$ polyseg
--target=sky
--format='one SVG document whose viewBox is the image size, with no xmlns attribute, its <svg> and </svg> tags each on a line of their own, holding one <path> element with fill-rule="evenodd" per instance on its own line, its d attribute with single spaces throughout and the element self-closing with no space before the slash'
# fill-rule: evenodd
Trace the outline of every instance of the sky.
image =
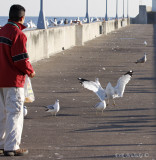
<svg viewBox="0 0 156 160">
<path fill-rule="evenodd" d="M 77 16 L 84 17 L 86 13 L 86 0 L 43 0 L 44 2 L 44 10 L 45 16 L 58 16 L 58 17 L 62 16 L 77 17 Z M 39 15 L 40 5 L 40 0 L 4 0 L 6 1 L 0 0 L 0 16 L 8 16 L 9 9 L 12 4 L 20 4 L 24 6 L 26 10 L 26 16 L 37 16 Z M 97 16 L 103 17 L 105 16 L 106 4 L 106 0 L 89 0 L 89 16 L 90 16 L 99 17 Z M 130 17 L 134 17 L 138 14 L 139 8 L 139 4 L 152 6 L 151 5 L 151 1 L 153 0 L 129 0 L 129 6 L 128 8 Z M 113 17 L 115 17 L 116 13 L 116 0 L 107 0 L 108 2 L 108 16 Z M 122 16 L 123 14 L 123 0 L 118 0 L 118 16 Z M 124 9 L 124 13 L 127 17 L 127 0 L 124 0 L 125 7 Z"/>
</svg>

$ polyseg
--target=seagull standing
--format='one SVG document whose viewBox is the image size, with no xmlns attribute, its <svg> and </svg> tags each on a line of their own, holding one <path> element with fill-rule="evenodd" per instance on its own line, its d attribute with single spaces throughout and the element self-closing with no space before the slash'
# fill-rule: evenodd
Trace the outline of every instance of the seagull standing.
<svg viewBox="0 0 156 160">
<path fill-rule="evenodd" d="M 47 28 L 49 26 L 49 22 L 47 18 L 45 21 Z"/>
<path fill-rule="evenodd" d="M 72 18 L 69 23 L 71 26 L 73 23 Z"/>
<path fill-rule="evenodd" d="M 46 108 L 46 111 L 51 113 L 51 114 L 56 116 L 57 112 L 59 112 L 60 108 L 59 102 L 58 98 L 55 102 L 55 104 L 46 106 L 47 110 Z"/>
<path fill-rule="evenodd" d="M 50 19 L 49 22 L 50 22 L 49 26 L 57 26 L 58 24 L 57 25 L 57 20 L 58 19 L 54 18 L 54 21 Z"/>
<path fill-rule="evenodd" d="M 30 24 L 28 23 L 23 23 L 23 24 L 26 28 L 30 28 Z"/>
<path fill-rule="evenodd" d="M 28 114 L 27 107 L 25 106 L 23 106 L 23 111 L 24 117 Z"/>
<path fill-rule="evenodd" d="M 135 63 L 145 63 L 147 60 L 147 55 L 148 54 L 144 53 L 144 56 L 136 61 Z"/>
<path fill-rule="evenodd" d="M 103 101 L 107 99 L 108 100 L 108 104 L 107 105 L 109 104 L 109 99 L 113 99 L 114 103 L 115 106 L 115 102 L 114 99 L 117 98 L 123 97 L 124 92 L 126 84 L 129 82 L 133 74 L 133 72 L 131 69 L 130 71 L 126 73 L 119 78 L 115 87 L 112 86 L 110 82 L 107 84 L 106 89 L 103 89 L 97 77 L 94 83 L 94 81 L 90 81 L 82 78 L 78 78 L 78 79 L 84 88 L 85 88 L 92 91 L 98 96 L 101 101 Z"/>
<path fill-rule="evenodd" d="M 144 45 L 147 46 L 147 42 L 145 41 L 144 40 Z"/>
<path fill-rule="evenodd" d="M 106 103 L 107 102 L 103 101 L 98 103 L 93 107 L 96 109 L 96 113 L 97 115 L 97 110 L 101 110 L 102 111 L 102 115 L 103 115 L 103 111 L 106 107 Z"/>
<path fill-rule="evenodd" d="M 57 24 L 59 25 L 62 25 L 64 22 L 62 18 L 60 21 L 59 20 Z"/>
<path fill-rule="evenodd" d="M 35 22 L 34 24 L 31 19 L 28 23 L 29 23 L 30 27 L 28 28 L 36 28 Z"/>
</svg>

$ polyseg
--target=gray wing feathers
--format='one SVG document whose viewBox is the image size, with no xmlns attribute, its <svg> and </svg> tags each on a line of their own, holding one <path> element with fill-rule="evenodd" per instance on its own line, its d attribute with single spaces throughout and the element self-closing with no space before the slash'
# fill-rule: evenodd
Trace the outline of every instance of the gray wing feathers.
<svg viewBox="0 0 156 160">
<path fill-rule="evenodd" d="M 145 61 L 145 57 L 140 58 L 142 59 L 137 60 L 137 63 L 144 63 Z"/>
<path fill-rule="evenodd" d="M 147 60 L 146 53 L 144 53 L 144 56 L 138 60 L 137 61 L 136 63 L 145 63 Z"/>
<path fill-rule="evenodd" d="M 54 109 L 54 105 L 51 105 L 47 106 L 47 109 L 53 110 Z"/>
</svg>

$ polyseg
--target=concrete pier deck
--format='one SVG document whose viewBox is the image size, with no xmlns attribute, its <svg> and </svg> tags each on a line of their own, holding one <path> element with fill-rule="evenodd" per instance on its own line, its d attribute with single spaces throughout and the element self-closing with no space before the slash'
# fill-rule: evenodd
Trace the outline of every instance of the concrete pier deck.
<svg viewBox="0 0 156 160">
<path fill-rule="evenodd" d="M 131 159 L 156 160 L 156 105 L 155 101 L 156 93 L 156 89 L 155 85 L 156 79 L 156 72 L 155 68 L 156 64 L 156 26 L 150 25 L 131 25 L 110 33 L 106 36 L 104 35 L 86 43 L 82 46 L 63 51 L 47 59 L 34 63 L 33 65 L 36 71 L 36 76 L 32 81 L 33 88 L 35 93 L 36 101 L 31 104 L 25 104 L 28 108 L 28 114 L 25 120 L 21 147 L 29 148 L 29 155 L 21 159 L 23 160 L 55 160 L 59 159 L 66 160 L 114 160 Z M 78 77 L 94 80 L 97 76 L 103 87 L 110 81 L 114 87 L 120 76 L 130 70 L 134 70 L 134 75 L 126 87 L 124 97 L 116 100 L 116 107 L 111 104 L 106 108 L 103 115 L 99 112 L 97 116 L 93 106 L 100 101 L 94 93 L 83 88 L 78 82 Z M 60 100 L 60 111 L 56 117 L 46 112 L 44 106 L 54 103 L 57 98 Z M 146 64 L 135 64 L 134 62 L 143 56 L 145 51 L 148 54 Z M 143 43 L 146 39 L 148 44 L 146 48 Z M 13 157 L 12 160 L 20 159 L 22 157 Z M 11 159 L 2 156 L 1 155 L 0 159 Z"/>
</svg>

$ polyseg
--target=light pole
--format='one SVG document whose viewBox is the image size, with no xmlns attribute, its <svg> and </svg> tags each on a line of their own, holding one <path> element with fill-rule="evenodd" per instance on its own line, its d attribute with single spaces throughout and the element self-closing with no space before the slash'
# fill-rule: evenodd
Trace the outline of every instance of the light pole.
<svg viewBox="0 0 156 160">
<path fill-rule="evenodd" d="M 118 0 L 116 0 L 116 19 L 118 19 Z"/>
<path fill-rule="evenodd" d="M 127 0 L 127 18 L 129 18 L 129 0 Z"/>
<path fill-rule="evenodd" d="M 37 28 L 40 29 L 46 29 L 47 27 L 45 22 L 45 18 L 43 8 L 43 0 L 40 0 L 40 11 L 38 19 Z"/>
<path fill-rule="evenodd" d="M 124 18 L 124 0 L 123 1 L 123 20 Z"/>
<path fill-rule="evenodd" d="M 89 13 L 88 12 L 88 0 L 86 0 L 86 13 L 87 23 L 90 23 Z"/>
<path fill-rule="evenodd" d="M 105 21 L 108 21 L 107 10 L 107 6 L 108 8 L 107 4 L 107 0 L 106 1 L 106 12 L 105 17 Z"/>
</svg>

